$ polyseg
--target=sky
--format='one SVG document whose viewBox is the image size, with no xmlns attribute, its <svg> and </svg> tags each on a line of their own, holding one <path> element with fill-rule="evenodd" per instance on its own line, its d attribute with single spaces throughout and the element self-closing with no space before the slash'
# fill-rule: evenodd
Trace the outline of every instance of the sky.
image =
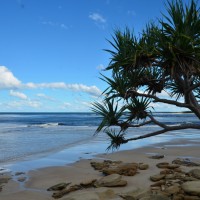
<svg viewBox="0 0 200 200">
<path fill-rule="evenodd" d="M 164 0 L 75 0 L 0 0 L 0 25 L 1 29 L 0 34 L 0 112 L 86 112 L 91 111 L 91 103 L 99 100 L 102 92 L 107 86 L 100 78 L 100 73 L 107 74 L 102 70 L 109 64 L 110 56 L 104 49 L 111 49 L 108 39 L 112 41 L 112 37 L 114 30 L 119 29 L 123 30 L 126 27 L 133 28 L 135 33 L 139 33 L 144 27 L 149 20 L 154 21 L 161 16 L 161 12 L 165 13 L 165 9 Z M 174 111 L 178 108 L 157 104 L 157 111 Z"/>
</svg>

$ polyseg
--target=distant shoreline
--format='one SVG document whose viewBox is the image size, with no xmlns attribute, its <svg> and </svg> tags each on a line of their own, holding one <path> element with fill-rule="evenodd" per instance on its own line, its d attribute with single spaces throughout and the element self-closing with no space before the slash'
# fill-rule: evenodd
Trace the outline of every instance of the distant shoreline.
<svg viewBox="0 0 200 200">
<path fill-rule="evenodd" d="M 83 114 L 97 114 L 93 112 L 0 112 L 0 114 L 80 114 L 78 113 Z M 150 112 L 153 113 L 192 113 L 191 111 L 187 111 L 173 112 L 161 111 L 157 111 L 159 112 Z"/>
</svg>

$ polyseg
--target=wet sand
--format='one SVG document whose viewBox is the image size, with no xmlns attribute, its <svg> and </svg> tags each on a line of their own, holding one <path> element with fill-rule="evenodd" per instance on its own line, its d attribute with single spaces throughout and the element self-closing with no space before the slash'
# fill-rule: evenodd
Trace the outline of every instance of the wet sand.
<svg viewBox="0 0 200 200">
<path fill-rule="evenodd" d="M 186 139 L 171 141 L 172 142 L 161 143 L 145 147 L 134 149 L 132 150 L 120 151 L 107 154 L 101 154 L 91 159 L 80 160 L 72 164 L 61 166 L 55 166 L 43 168 L 38 169 L 29 171 L 24 174 L 18 175 L 12 174 L 12 179 L 8 183 L 4 185 L 2 190 L 0 193 L 0 199 L 3 200 L 52 200 L 52 192 L 47 191 L 47 188 L 59 183 L 64 182 L 71 182 L 71 184 L 78 184 L 85 181 L 93 179 L 98 179 L 102 177 L 102 173 L 93 169 L 90 164 L 91 161 L 96 161 L 100 162 L 106 159 L 117 161 L 122 161 L 128 163 L 134 162 L 139 163 L 144 163 L 149 165 L 149 169 L 141 171 L 134 176 L 125 176 L 123 177 L 128 183 L 126 187 L 111 188 L 116 193 L 118 193 L 132 190 L 134 188 L 148 188 L 152 182 L 149 179 L 150 176 L 159 173 L 159 170 L 156 166 L 157 163 L 162 162 L 171 162 L 177 158 L 189 158 L 191 161 L 200 163 L 200 141 L 193 139 L 189 141 Z M 155 154 L 165 155 L 163 159 L 153 159 L 149 157 Z M 82 190 L 80 191 L 72 192 L 72 193 L 59 199 L 63 200 L 71 195 L 83 192 Z M 191 167 L 187 167 L 181 166 L 181 168 L 187 171 L 192 169 Z M 89 188 L 91 189 L 86 189 L 86 191 L 98 191 L 101 189 Z M 27 178 L 22 182 L 17 180 L 21 177 Z M 116 199 L 121 199 L 119 198 L 113 198 Z"/>
</svg>

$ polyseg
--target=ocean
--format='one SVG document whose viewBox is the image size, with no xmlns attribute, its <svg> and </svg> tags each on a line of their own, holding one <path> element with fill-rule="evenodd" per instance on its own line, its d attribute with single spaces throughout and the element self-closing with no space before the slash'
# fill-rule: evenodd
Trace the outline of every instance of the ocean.
<svg viewBox="0 0 200 200">
<path fill-rule="evenodd" d="M 105 153 L 109 143 L 108 137 L 103 133 L 101 133 L 94 135 L 96 129 L 101 120 L 101 117 L 93 113 L 0 113 L 0 168 L 7 165 L 11 166 L 21 161 L 26 161 L 36 159 L 36 158 L 40 160 L 36 165 L 36 167 L 41 167 L 54 164 L 55 165 L 60 164 L 60 162 L 67 163 L 73 162 L 78 159 L 88 157 L 100 153 Z M 187 138 L 191 140 L 194 138 L 200 138 L 199 130 L 194 130 L 190 129 L 186 130 L 175 131 L 158 136 L 136 141 L 130 142 L 127 144 L 121 146 L 120 150 L 124 150 L 138 148 L 147 145 L 152 145 L 156 143 L 165 142 L 175 138 Z M 199 120 L 191 113 L 154 113 L 156 119 L 170 125 L 184 123 L 199 122 Z M 139 136 L 148 132 L 157 130 L 160 128 L 150 123 L 148 126 L 137 128 L 127 130 L 127 137 Z M 46 161 L 42 163 L 42 159 Z M 52 155 L 57 155 L 53 157 Z"/>
</svg>

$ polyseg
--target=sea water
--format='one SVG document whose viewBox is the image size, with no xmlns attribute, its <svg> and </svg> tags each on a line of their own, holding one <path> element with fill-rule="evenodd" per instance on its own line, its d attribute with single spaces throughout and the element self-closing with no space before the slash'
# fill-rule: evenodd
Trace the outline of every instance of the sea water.
<svg viewBox="0 0 200 200">
<path fill-rule="evenodd" d="M 94 113 L 0 113 L 0 167 L 5 164 L 18 162 L 21 160 L 30 160 L 34 158 L 38 158 L 43 159 L 43 165 L 41 165 L 41 159 L 38 163 L 42 166 L 45 166 L 54 164 L 56 165 L 64 159 L 64 163 L 72 162 L 81 157 L 87 157 L 87 155 L 92 154 L 104 153 L 109 144 L 109 138 L 102 132 L 96 135 L 94 133 L 102 118 Z M 174 131 L 157 136 L 137 141 L 133 141 L 121 146 L 120 150 L 124 150 L 128 149 L 137 148 L 147 145 L 152 145 L 156 143 L 169 141 L 173 138 L 188 138 L 192 140 L 192 138 L 200 138 L 199 130 L 188 129 L 186 130 Z M 154 113 L 154 117 L 165 124 L 172 125 L 183 123 L 199 123 L 199 120 L 191 113 Z M 134 137 L 160 129 L 155 124 L 150 124 L 144 127 L 129 129 L 126 134 L 128 138 Z M 52 155 L 57 155 L 53 157 Z"/>
</svg>

